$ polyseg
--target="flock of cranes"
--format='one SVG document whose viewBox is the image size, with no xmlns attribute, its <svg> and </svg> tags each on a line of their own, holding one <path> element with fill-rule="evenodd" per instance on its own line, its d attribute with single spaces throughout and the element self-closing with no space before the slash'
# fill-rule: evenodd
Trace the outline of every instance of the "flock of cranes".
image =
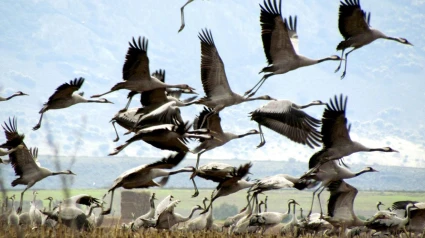
<svg viewBox="0 0 425 238">
<path fill-rule="evenodd" d="M 369 26 L 370 16 L 363 11 L 358 0 L 345 0 L 340 3 L 339 14 L 339 29 L 344 39 L 336 48 L 342 51 L 341 57 L 334 55 L 321 59 L 313 60 L 298 54 L 297 17 L 282 18 L 282 0 L 265 0 L 260 9 L 261 36 L 268 65 L 259 71 L 264 75 L 259 82 L 243 96 L 233 92 L 229 85 L 224 65 L 210 30 L 204 28 L 199 34 L 201 49 L 201 79 L 205 97 L 197 98 L 179 99 L 182 94 L 196 94 L 195 89 L 186 84 L 169 84 L 165 82 L 165 70 L 158 70 L 151 74 L 148 54 L 148 39 L 144 37 L 134 38 L 129 43 L 122 74 L 123 81 L 117 83 L 107 92 L 91 96 L 99 99 L 86 99 L 82 93 L 76 93 L 83 85 L 85 79 L 81 77 L 59 86 L 40 110 L 40 118 L 33 130 L 41 129 L 43 115 L 49 110 L 66 108 L 79 103 L 112 103 L 103 96 L 121 89 L 129 90 L 128 102 L 124 108 L 116 113 L 111 120 L 116 133 L 115 143 L 119 138 L 115 123 L 132 133 L 132 137 L 108 155 L 117 155 L 131 144 L 141 140 L 161 150 L 168 150 L 176 152 L 153 163 L 140 165 L 119 175 L 101 201 L 88 195 L 81 195 L 64 200 L 55 208 L 51 209 L 51 197 L 48 211 L 35 208 L 35 192 L 29 215 L 32 226 L 50 223 L 52 227 L 59 220 L 66 225 L 80 230 L 87 229 L 100 224 L 104 216 L 110 214 L 113 204 L 114 192 L 117 188 L 132 189 L 164 186 L 172 175 L 180 173 L 189 173 L 195 189 L 194 198 L 199 194 L 194 178 L 198 177 L 219 183 L 210 198 L 205 198 L 202 205 L 194 206 L 186 218 L 174 211 L 180 202 L 171 196 L 167 197 L 155 208 L 155 192 L 150 199 L 148 212 L 132 222 L 129 226 L 134 231 L 143 228 L 194 230 L 221 230 L 213 221 L 213 201 L 248 188 L 247 205 L 240 213 L 226 220 L 223 227 L 229 227 L 229 233 L 265 232 L 271 228 L 281 225 L 281 234 L 292 235 L 301 232 L 328 230 L 329 234 L 338 230 L 342 232 L 366 231 L 371 230 L 396 233 L 406 228 L 413 232 L 422 232 L 425 226 L 425 204 L 411 201 L 401 201 L 395 204 L 393 209 L 406 209 L 406 216 L 398 216 L 394 211 L 379 211 L 366 222 L 358 218 L 352 208 L 358 190 L 344 181 L 367 172 L 378 172 L 370 166 L 359 172 L 352 172 L 341 159 L 357 152 L 399 152 L 389 147 L 371 148 L 350 139 L 346 115 L 348 97 L 342 95 L 333 97 L 327 102 L 315 100 L 305 105 L 299 105 L 288 100 L 278 100 L 268 95 L 253 97 L 268 77 L 327 61 L 340 61 L 337 71 L 345 60 L 342 78 L 346 76 L 347 58 L 351 52 L 380 38 L 392 40 L 411 45 L 406 39 L 389 37 Z M 266 127 L 298 143 L 314 148 L 322 145 L 322 149 L 311 156 L 308 170 L 298 177 L 287 174 L 279 174 L 254 180 L 247 179 L 252 162 L 235 167 L 227 164 L 212 162 L 200 166 L 200 158 L 202 154 L 236 139 L 251 135 L 259 134 L 261 139 L 258 149 L 266 143 L 261 126 Z M 2 215 L 8 216 L 8 224 L 17 226 L 21 224 L 23 194 L 39 181 L 49 176 L 60 175 L 76 175 L 70 170 L 55 172 L 41 166 L 37 159 L 39 149 L 27 147 L 24 141 L 25 136 L 18 131 L 18 118 L 12 117 L 2 125 L 7 139 L 0 146 L 0 156 L 8 155 L 9 159 L 1 162 L 10 162 L 18 178 L 11 182 L 12 186 L 23 185 L 27 187 L 21 192 L 19 207 L 15 209 L 12 195 L 12 207 L 8 210 L 8 200 L 4 202 Z M 287 212 L 267 212 L 267 200 L 258 202 L 258 194 L 284 188 L 306 189 L 315 188 L 309 214 L 300 221 L 296 216 L 297 201 L 289 199 Z M 222 131 L 220 112 L 228 107 L 255 100 L 265 100 L 269 102 L 250 113 L 251 120 L 258 122 L 258 128 L 239 135 Z M 320 214 L 312 214 L 315 195 L 320 202 L 320 195 L 327 187 L 331 193 L 326 216 L 320 205 Z M 179 108 L 195 104 L 205 106 L 192 123 L 184 121 Z M 175 169 L 188 153 L 197 153 L 196 166 Z M 320 121 L 302 110 L 308 107 L 326 105 Z M 133 97 L 140 94 L 141 108 L 128 108 Z M 199 140 L 200 144 L 191 150 L 186 143 L 193 139 Z M 0 97 L 0 101 L 6 101 L 16 96 L 28 95 L 20 91 L 6 98 Z M 102 209 L 99 217 L 91 218 L 94 208 Z M 89 206 L 87 214 L 75 205 L 82 204 Z M 109 207 L 104 209 L 104 200 L 110 192 Z M 182 31 L 184 24 L 183 8 L 194 0 L 189 0 L 182 8 Z M 282 226 L 281 222 L 288 218 L 289 222 Z M 196 211 L 201 211 L 199 216 L 193 217 Z M 346 48 L 353 49 L 344 55 Z M 265 211 L 261 211 L 261 205 L 265 205 Z"/>
</svg>

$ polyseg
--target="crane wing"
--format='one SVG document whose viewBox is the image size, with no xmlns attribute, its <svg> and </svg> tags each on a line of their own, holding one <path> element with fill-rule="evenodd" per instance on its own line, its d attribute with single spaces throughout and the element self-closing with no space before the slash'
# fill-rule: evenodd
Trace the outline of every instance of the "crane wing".
<svg viewBox="0 0 425 238">
<path fill-rule="evenodd" d="M 291 43 L 297 55 L 298 53 L 299 55 L 299 43 L 297 31 L 297 17 L 296 15 L 293 19 L 292 16 L 289 16 L 289 24 L 287 24 L 288 32 L 288 34 L 290 38 Z M 288 23 L 288 21 L 285 22 Z"/>
<path fill-rule="evenodd" d="M 185 157 L 186 156 L 186 152 L 180 152 L 178 153 L 169 155 L 168 157 L 164 158 L 159 161 L 147 165 L 147 168 L 154 168 L 171 169 L 178 165 Z"/>
<path fill-rule="evenodd" d="M 204 107 L 203 111 L 201 112 L 199 116 L 196 117 L 194 121 L 193 126 L 195 130 L 199 129 L 203 129 L 204 128 L 209 129 L 209 130 L 222 135 L 223 131 L 220 123 L 221 119 L 218 113 L 211 113 L 214 111 L 210 108 Z M 204 121 L 206 122 L 202 125 L 202 124 Z M 201 124 L 202 126 L 202 128 L 201 128 Z"/>
<path fill-rule="evenodd" d="M 230 175 L 227 179 L 218 184 L 217 188 L 216 188 L 217 190 L 223 187 L 228 187 L 232 186 L 239 180 L 240 180 L 247 175 L 248 175 L 249 171 L 249 170 L 252 166 L 252 163 L 250 162 L 243 165 L 240 165 L 238 169 L 232 173 Z"/>
<path fill-rule="evenodd" d="M 364 32 L 369 30 L 369 26 L 367 20 L 368 22 L 365 12 L 361 8 L 359 0 L 345 0 L 340 2 L 339 13 L 338 27 L 341 34 L 346 40 L 351 37 L 357 35 L 361 34 Z"/>
<path fill-rule="evenodd" d="M 288 58 L 293 58 L 296 54 L 296 53 L 292 44 L 290 38 L 287 21 L 282 19 L 281 10 L 281 0 L 279 0 L 279 6 L 277 6 L 276 0 L 272 4 L 271 0 L 264 0 L 264 6 L 260 5 L 261 9 L 260 19 L 262 31 L 261 33 L 262 37 L 264 51 L 269 65 L 279 62 L 283 62 L 288 60 Z"/>
<path fill-rule="evenodd" d="M 24 176 L 24 173 L 33 173 L 34 171 L 39 169 L 39 167 L 36 163 L 29 150 L 27 147 L 23 147 L 25 148 L 19 149 L 17 150 L 10 154 L 9 153 L 9 158 L 13 167 L 15 171 L 15 175 L 18 176 Z M 12 182 L 12 186 L 14 186 L 13 184 Z"/>
<path fill-rule="evenodd" d="M 347 103 L 347 97 L 344 98 L 342 93 L 339 98 L 335 95 L 334 101 L 330 100 L 326 107 L 322 117 L 322 127 L 321 131 L 323 144 L 325 148 L 329 148 L 336 144 L 347 144 L 351 142 L 351 139 L 347 127 L 347 119 L 345 116 L 346 107 Z"/>
<path fill-rule="evenodd" d="M 15 117 L 14 116 L 12 120 L 9 116 L 9 124 L 6 123 L 8 122 L 4 122 L 4 126 L 3 124 L 2 127 L 4 130 L 7 141 L 4 144 L 0 145 L 0 148 L 12 149 L 18 146 L 22 143 L 24 139 L 24 135 L 20 135 L 17 130 L 17 118 Z"/>
<path fill-rule="evenodd" d="M 250 113 L 251 115 L 251 119 L 264 126 L 290 139 L 295 142 L 306 145 L 312 148 L 315 146 L 320 146 L 321 140 L 321 135 L 317 129 L 320 125 L 320 121 L 310 116 L 303 111 L 292 107 L 292 102 L 285 100 L 281 100 L 277 101 L 272 101 Z"/>
<path fill-rule="evenodd" d="M 257 180 L 255 184 L 251 187 L 250 191 L 259 192 L 270 190 L 285 188 L 289 188 L 294 186 L 294 183 L 290 181 L 287 179 L 285 174 L 277 174 L 279 175 L 270 176 Z"/>
<path fill-rule="evenodd" d="M 130 46 L 127 52 L 126 60 L 123 66 L 123 80 L 150 80 L 149 59 L 147 55 L 148 41 L 145 37 L 139 37 L 137 42 L 133 36 L 132 42 L 128 42 Z"/>
<path fill-rule="evenodd" d="M 59 86 L 54 93 L 54 94 L 49 97 L 48 102 L 50 102 L 56 100 L 72 97 L 70 96 L 76 91 L 78 91 L 84 82 L 85 79 L 81 77 L 80 78 L 72 80 L 68 83 L 65 83 Z"/>
<path fill-rule="evenodd" d="M 225 71 L 224 64 L 217 50 L 210 30 L 205 29 L 198 36 L 201 42 L 201 78 L 204 91 L 207 97 L 220 97 L 224 95 L 230 95 L 233 93 L 228 83 Z"/>
<path fill-rule="evenodd" d="M 334 220 L 338 221 L 340 223 L 344 223 L 344 220 L 351 221 L 355 216 L 353 208 L 354 200 L 358 192 L 356 188 L 350 185 L 342 180 L 339 180 L 331 183 L 328 187 L 330 191 L 330 197 L 328 203 L 328 214 L 331 218 L 331 221 Z"/>
<path fill-rule="evenodd" d="M 144 126 L 157 123 L 172 124 L 176 125 L 177 124 L 182 124 L 184 123 L 179 108 L 175 106 L 176 102 L 172 101 L 162 105 L 156 109 L 146 114 L 141 116 L 137 124 L 137 127 L 144 127 Z"/>
</svg>

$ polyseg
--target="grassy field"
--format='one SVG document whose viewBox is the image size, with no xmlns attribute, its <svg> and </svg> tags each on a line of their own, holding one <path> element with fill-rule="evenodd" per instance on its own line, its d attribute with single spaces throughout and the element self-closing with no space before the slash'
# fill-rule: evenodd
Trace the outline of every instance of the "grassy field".
<svg viewBox="0 0 425 238">
<path fill-rule="evenodd" d="M 401 200 L 407 200 L 424 201 L 425 196 L 425 192 L 394 192 L 372 191 L 359 191 L 355 201 L 355 205 L 354 209 L 359 216 L 369 217 L 376 212 L 376 204 L 379 200 L 385 204 L 384 208 L 390 207 L 393 202 Z M 210 198 L 212 189 L 201 189 L 198 197 L 192 199 L 193 190 L 187 189 L 152 189 L 146 190 L 140 189 L 135 191 L 142 191 L 155 192 L 158 199 L 157 203 L 170 194 L 182 201 L 175 210 L 184 215 L 189 213 L 190 209 L 194 206 L 201 203 L 204 197 Z M 276 211 L 283 212 L 287 210 L 287 200 L 292 198 L 298 202 L 304 211 L 308 211 L 311 203 L 312 191 L 281 190 L 275 191 L 267 192 L 268 198 L 268 207 L 269 211 Z M 246 192 L 240 191 L 241 192 L 217 199 L 213 207 L 217 207 L 224 203 L 237 206 L 238 210 L 242 209 L 246 204 Z M 38 194 L 37 199 L 42 199 L 51 196 L 58 201 L 64 197 L 64 192 L 61 190 L 37 190 Z M 99 189 L 101 190 L 80 189 L 82 190 L 70 190 L 68 195 L 88 194 L 101 199 L 107 190 Z M 120 217 L 120 190 L 117 190 L 115 194 L 112 216 Z M 325 213 L 326 211 L 326 203 L 329 196 L 329 192 L 323 192 L 322 197 L 322 204 Z M 7 193 L 8 197 L 15 193 L 18 202 L 21 190 L 17 191 L 9 190 Z M 25 192 L 24 200 L 28 201 L 32 200 L 32 190 Z M 313 212 L 319 212 L 319 205 L 316 200 Z M 43 199 L 43 205 L 47 207 L 48 201 Z M 264 199 L 265 195 L 260 195 L 258 199 Z M 104 199 L 109 202 L 110 196 L 108 196 Z M 24 207 L 23 211 L 26 211 L 27 207 Z"/>
</svg>

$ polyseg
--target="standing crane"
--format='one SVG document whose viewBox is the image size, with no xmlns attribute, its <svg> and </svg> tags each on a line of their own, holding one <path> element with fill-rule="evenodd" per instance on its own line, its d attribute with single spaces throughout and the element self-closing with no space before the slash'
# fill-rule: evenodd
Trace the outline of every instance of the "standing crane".
<svg viewBox="0 0 425 238">
<path fill-rule="evenodd" d="M 226 107 L 239 104 L 244 102 L 258 100 L 275 100 L 267 95 L 254 98 L 247 98 L 233 92 L 229 85 L 225 71 L 224 64 L 220 56 L 216 47 L 210 30 L 205 29 L 198 36 L 201 42 L 201 78 L 204 91 L 206 95 L 205 97 L 199 99 L 189 103 L 186 105 L 197 104 L 201 104 L 213 109 L 210 114 L 217 113 Z"/>
<path fill-rule="evenodd" d="M 304 105 L 298 105 L 288 100 L 278 100 L 276 101 L 272 101 L 250 113 L 251 119 L 257 122 L 259 127 L 261 141 L 257 148 L 262 147 L 265 143 L 265 139 L 261 127 L 264 126 L 288 138 L 293 141 L 304 145 L 308 145 L 311 149 L 316 146 L 320 146 L 321 136 L 317 129 L 320 125 L 320 121 L 312 117 L 303 111 L 302 109 L 315 105 L 327 105 L 319 100 L 312 101 L 311 103 Z"/>
<path fill-rule="evenodd" d="M 7 101 L 13 98 L 13 97 L 20 96 L 29 95 L 27 94 L 26 94 L 20 91 L 19 91 L 15 93 L 10 96 L 5 98 L 6 97 L 1 97 L 0 95 L 0 102 L 5 101 Z"/>
<path fill-rule="evenodd" d="M 298 47 L 298 35 L 296 31 L 297 25 L 297 19 L 296 15 L 293 22 L 291 17 L 289 17 L 289 25 L 287 19 L 282 19 L 281 8 L 282 1 L 279 0 L 279 7 L 276 1 L 264 0 L 264 6 L 260 5 L 261 10 L 260 21 L 262 30 L 261 35 L 265 54 L 268 62 L 268 66 L 263 68 L 259 73 L 266 73 L 256 85 L 245 93 L 249 97 L 253 96 L 267 79 L 271 76 L 278 74 L 283 74 L 299 68 L 312 65 L 331 60 L 341 60 L 339 56 L 335 55 L 320 59 L 310 59 L 297 53 Z"/>
<path fill-rule="evenodd" d="M 17 120 L 15 117 L 12 121 L 9 117 L 9 125 L 5 122 L 3 127 L 7 140 L 7 142 L 1 145 L 0 144 L 0 148 L 8 148 L 8 149 L 16 147 L 21 144 L 23 144 L 24 148 L 18 150 L 8 155 L 16 175 L 20 177 L 16 179 L 10 184 L 14 187 L 18 185 L 26 185 L 26 187 L 21 193 L 20 204 L 17 211 L 19 214 L 22 210 L 23 196 L 26 190 L 30 188 L 39 181 L 49 176 L 62 175 L 60 174 L 69 175 L 75 175 L 72 171 L 68 170 L 57 172 L 53 172 L 46 168 L 40 166 L 34 158 L 31 152 L 25 145 L 23 141 L 24 139 L 24 135 L 18 133 L 17 126 Z"/>
<path fill-rule="evenodd" d="M 126 171 L 117 178 L 116 178 L 112 187 L 108 191 L 111 195 L 110 207 L 106 210 L 102 212 L 102 215 L 110 214 L 112 208 L 113 202 L 113 198 L 115 189 L 122 187 L 126 189 L 145 188 L 155 186 L 161 186 L 165 185 L 168 180 L 168 176 L 170 175 L 170 171 L 165 169 L 171 169 L 176 166 L 185 158 L 186 154 L 185 152 L 181 152 L 167 157 L 159 161 L 149 164 L 144 164 Z M 160 177 L 163 177 L 160 182 L 157 182 L 152 179 Z M 106 193 L 104 197 L 107 195 Z"/>
<path fill-rule="evenodd" d="M 342 80 L 345 77 L 346 73 L 348 59 L 348 55 L 355 50 L 360 48 L 378 39 L 383 39 L 392 40 L 404 44 L 413 46 L 407 39 L 403 38 L 397 38 L 388 36 L 376 29 L 370 28 L 370 13 L 366 15 L 366 14 L 361 8 L 359 0 L 341 0 L 339 8 L 339 12 L 338 27 L 341 34 L 345 39 L 339 43 L 336 49 L 338 50 L 342 50 L 341 57 L 343 57 L 344 51 L 348 48 L 354 48 L 345 54 L 345 60 L 344 71 L 341 77 Z M 339 71 L 342 61 L 341 61 L 335 72 Z"/>
<path fill-rule="evenodd" d="M 140 36 L 137 41 L 133 38 L 132 42 L 128 42 L 130 46 L 127 52 L 126 60 L 123 66 L 123 82 L 120 82 L 113 86 L 110 91 L 105 93 L 91 96 L 93 98 L 102 96 L 118 90 L 125 89 L 137 92 L 143 92 L 159 88 L 175 88 L 195 90 L 186 84 L 179 84 L 175 85 L 167 84 L 156 78 L 150 75 L 149 64 L 149 59 L 147 55 L 148 44 L 148 40 L 143 36 L 143 40 Z"/>
<path fill-rule="evenodd" d="M 38 130 L 41 126 L 42 119 L 45 112 L 49 110 L 56 109 L 61 109 L 66 108 L 79 103 L 113 103 L 103 98 L 96 100 L 90 100 L 83 97 L 84 93 L 82 92 L 75 94 L 73 93 L 79 90 L 84 82 L 84 78 L 80 77 L 70 81 L 69 83 L 65 83 L 59 86 L 54 93 L 50 96 L 48 100 L 43 107 L 39 112 L 41 115 L 39 121 L 36 126 L 33 127 L 33 130 Z"/>
</svg>

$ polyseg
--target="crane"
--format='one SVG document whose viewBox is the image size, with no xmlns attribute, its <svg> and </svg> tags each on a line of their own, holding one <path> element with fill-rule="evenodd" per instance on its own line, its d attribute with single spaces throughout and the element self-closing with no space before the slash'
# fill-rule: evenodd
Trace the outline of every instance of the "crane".
<svg viewBox="0 0 425 238">
<path fill-rule="evenodd" d="M 125 62 L 123 66 L 123 82 L 116 83 L 108 92 L 91 96 L 93 98 L 100 97 L 115 91 L 123 89 L 127 89 L 131 91 L 139 92 L 143 92 L 159 88 L 175 88 L 195 90 L 186 84 L 181 84 L 173 85 L 164 83 L 160 80 L 154 77 L 151 77 L 149 67 L 149 59 L 147 55 L 148 44 L 148 40 L 144 37 L 143 38 L 139 37 L 137 42 L 133 36 L 132 42 L 129 42 L 130 47 L 128 49 Z"/>
<path fill-rule="evenodd" d="M 316 146 L 320 146 L 321 136 L 317 129 L 320 125 L 320 121 L 312 117 L 303 111 L 302 109 L 315 105 L 327 105 L 319 100 L 312 101 L 311 103 L 304 105 L 298 105 L 288 100 L 277 100 L 275 101 L 271 101 L 250 113 L 251 119 L 258 123 L 261 141 L 257 148 L 262 147 L 265 143 L 265 138 L 261 126 L 264 126 L 286 137 L 295 142 L 306 145 L 313 149 Z"/>
<path fill-rule="evenodd" d="M 85 80 L 85 79 L 81 77 L 70 81 L 69 83 L 65 83 L 59 86 L 53 94 L 51 95 L 46 103 L 44 103 L 43 107 L 39 112 L 41 115 L 38 123 L 33 128 L 33 130 L 38 130 L 41 126 L 42 119 L 45 112 L 49 110 L 57 109 L 61 109 L 69 107 L 79 103 L 113 103 L 106 99 L 102 98 L 95 100 L 86 99 L 83 97 L 84 93 L 82 92 L 75 94 L 73 93 L 80 89 Z"/>
<path fill-rule="evenodd" d="M 261 11 L 260 17 L 261 29 L 261 34 L 264 51 L 268 62 L 268 66 L 263 68 L 259 73 L 266 73 L 254 87 L 245 93 L 249 97 L 253 96 L 267 79 L 271 76 L 278 74 L 283 74 L 299 68 L 312 65 L 331 60 L 332 61 L 341 60 L 340 56 L 334 55 L 320 59 L 311 59 L 298 54 L 298 35 L 296 31 L 297 25 L 297 17 L 295 16 L 293 22 L 291 17 L 289 17 L 289 24 L 287 19 L 282 19 L 281 9 L 282 1 L 280 0 L 278 6 L 276 0 L 264 0 L 264 6 L 260 5 Z"/>
<path fill-rule="evenodd" d="M 20 177 L 16 179 L 10 184 L 14 187 L 18 185 L 26 185 L 26 187 L 21 193 L 20 204 L 17 211 L 19 214 L 22 210 L 23 196 L 26 190 L 30 188 L 39 181 L 49 176 L 62 175 L 75 175 L 72 171 L 68 170 L 56 172 L 53 172 L 46 168 L 40 166 L 34 158 L 31 152 L 25 145 L 23 141 L 25 136 L 19 134 L 17 128 L 17 119 L 13 117 L 13 121 L 10 117 L 9 120 L 9 125 L 5 122 L 3 126 L 7 140 L 7 142 L 1 145 L 0 144 L 0 148 L 8 148 L 8 149 L 16 147 L 21 144 L 23 144 L 24 148 L 18 150 L 8 155 L 16 175 Z"/>
<path fill-rule="evenodd" d="M 395 37 L 391 37 L 386 35 L 380 31 L 376 29 L 370 28 L 370 13 L 366 15 L 366 14 L 361 8 L 359 0 L 341 0 L 339 8 L 339 12 L 338 27 L 340 32 L 344 39 L 344 40 L 339 43 L 336 49 L 338 50 L 342 50 L 341 57 L 343 57 L 344 53 L 347 48 L 354 48 L 345 54 L 345 60 L 344 71 L 341 77 L 342 80 L 345 77 L 346 73 L 348 59 L 348 55 L 355 50 L 360 48 L 378 39 L 383 39 L 392 40 L 404 44 L 413 46 L 407 39 L 403 38 Z M 339 71 L 342 61 L 341 61 L 335 72 Z"/>
<path fill-rule="evenodd" d="M 347 104 L 347 97 L 345 97 L 341 94 L 339 98 L 335 95 L 334 100 L 331 99 L 327 105 L 322 116 L 322 125 L 321 129 L 322 141 L 323 146 L 321 150 L 315 153 L 310 159 L 309 168 L 317 167 L 330 160 L 337 160 L 357 152 L 373 152 L 377 151 L 384 152 L 399 152 L 390 147 L 372 148 L 365 146 L 358 142 L 351 140 L 347 126 L 346 110 Z"/>
<path fill-rule="evenodd" d="M 126 189 L 145 188 L 155 186 L 163 186 L 168 181 L 168 177 L 171 172 L 165 169 L 171 169 L 176 166 L 185 158 L 186 154 L 185 152 L 181 152 L 176 154 L 173 154 L 156 162 L 149 164 L 144 164 L 126 171 L 116 178 L 113 185 L 104 196 L 104 197 L 109 193 L 111 193 L 110 207 L 106 210 L 102 212 L 102 215 L 110 214 L 112 208 L 114 192 L 116 188 L 122 187 Z M 160 177 L 165 177 L 159 182 L 157 182 L 152 179 Z"/>
</svg>

